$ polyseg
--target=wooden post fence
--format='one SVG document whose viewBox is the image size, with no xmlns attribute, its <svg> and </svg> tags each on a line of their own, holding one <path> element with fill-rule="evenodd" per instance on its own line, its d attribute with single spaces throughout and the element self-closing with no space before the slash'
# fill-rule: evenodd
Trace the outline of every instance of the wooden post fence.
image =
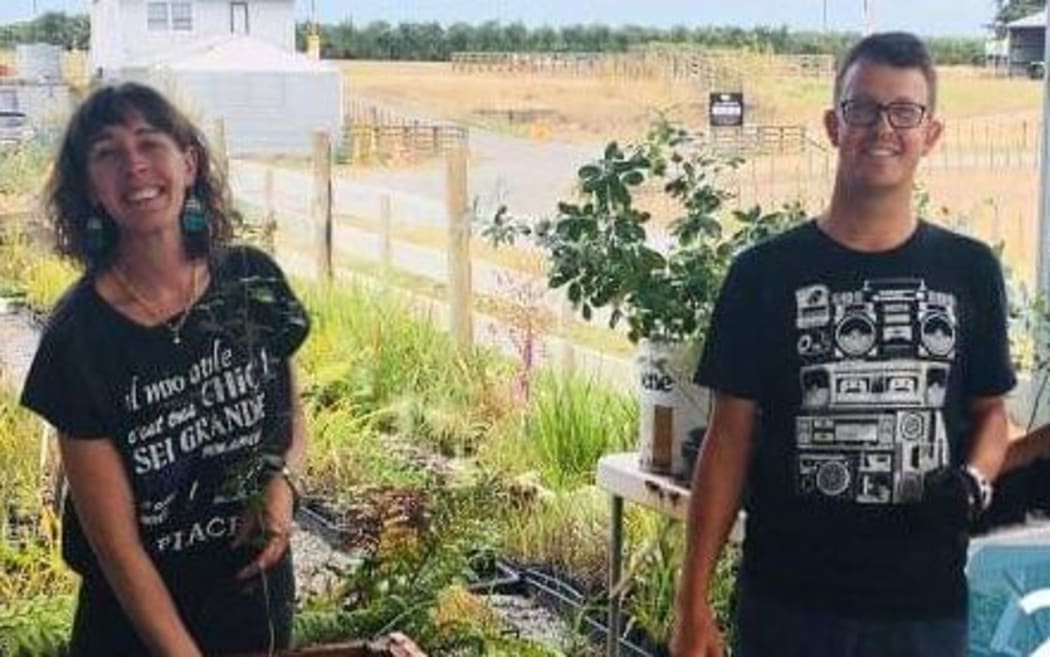
<svg viewBox="0 0 1050 657">
<path fill-rule="evenodd" d="M 383 274 L 386 275 L 391 271 L 393 263 L 392 233 L 391 220 L 391 196 L 388 194 L 383 194 L 380 198 L 380 233 L 381 259 Z"/>
<path fill-rule="evenodd" d="M 560 362 L 562 375 L 566 378 L 572 378 L 575 374 L 576 368 L 575 349 L 572 339 L 572 330 L 575 319 L 575 311 L 571 302 L 565 294 L 559 303 L 558 326 L 561 339 L 561 345 Z"/>
<path fill-rule="evenodd" d="M 274 254 L 276 246 L 275 242 L 277 223 L 275 192 L 275 183 L 274 172 L 272 168 L 266 167 L 264 174 L 263 196 L 264 208 L 263 207 L 264 215 L 263 220 L 267 238 L 267 247 L 270 253 Z"/>
<path fill-rule="evenodd" d="M 223 175 L 229 175 L 229 157 L 225 123 L 224 119 L 220 118 L 215 120 L 214 125 L 214 157 L 220 168 Z"/>
<path fill-rule="evenodd" d="M 465 349 L 473 344 L 471 264 L 470 255 L 471 214 L 467 194 L 467 150 L 462 147 L 456 147 L 449 152 L 446 162 L 446 179 L 448 234 L 448 264 L 449 286 L 450 330 L 457 343 Z"/>
<path fill-rule="evenodd" d="M 312 215 L 315 233 L 316 269 L 318 280 L 324 282 L 333 281 L 332 226 L 332 151 L 330 138 L 325 131 L 316 131 L 313 138 L 313 163 L 314 169 Z"/>
</svg>

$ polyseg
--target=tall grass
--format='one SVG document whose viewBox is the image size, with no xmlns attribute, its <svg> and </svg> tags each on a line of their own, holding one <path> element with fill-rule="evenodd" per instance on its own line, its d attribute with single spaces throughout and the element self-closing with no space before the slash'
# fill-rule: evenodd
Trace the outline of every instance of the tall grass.
<svg viewBox="0 0 1050 657">
<path fill-rule="evenodd" d="M 625 516 L 629 558 L 624 581 L 628 607 L 634 622 L 661 644 L 669 640 L 674 621 L 677 583 L 685 557 L 686 536 L 684 523 L 655 514 L 630 508 Z M 732 632 L 733 595 L 739 559 L 739 548 L 728 543 L 717 564 L 710 586 L 709 599 L 719 626 L 728 633 Z"/>
<path fill-rule="evenodd" d="M 631 449 L 636 443 L 638 415 L 636 402 L 628 396 L 610 390 L 582 377 L 564 378 L 550 371 L 543 371 L 537 378 L 531 400 L 520 415 L 509 419 L 502 426 L 502 434 L 493 438 L 493 442 L 482 454 L 483 459 L 497 469 L 508 471 L 538 470 L 546 486 L 567 490 L 592 482 L 597 462 L 603 454 Z"/>
<path fill-rule="evenodd" d="M 593 487 L 586 487 L 573 491 L 563 491 L 525 506 L 505 510 L 502 523 L 503 550 L 510 559 L 523 564 L 546 567 L 573 578 L 577 583 L 590 592 L 598 592 L 604 585 L 608 554 L 609 503 L 606 494 Z"/>
<path fill-rule="evenodd" d="M 69 260 L 52 256 L 50 257 L 37 258 L 26 271 L 26 301 L 31 308 L 43 312 L 51 308 L 67 288 L 73 283 L 80 273 L 78 268 Z"/>
<path fill-rule="evenodd" d="M 58 522 L 42 495 L 47 477 L 39 465 L 41 425 L 28 411 L 21 409 L 0 377 L 0 500 L 4 500 L 0 508 L 0 655 L 37 655 L 54 654 L 63 643 L 70 629 L 74 578 L 62 561 L 58 541 Z"/>
<path fill-rule="evenodd" d="M 42 246 L 32 242 L 25 224 L 19 223 L 14 225 L 0 226 L 0 291 L 7 293 L 16 292 L 22 293 L 30 307 L 39 312 L 45 312 L 53 306 L 60 296 L 79 274 L 77 266 L 70 261 L 48 252 Z"/>
<path fill-rule="evenodd" d="M 44 139 L 33 139 L 26 142 L 11 146 L 0 147 L 0 194 L 11 196 L 21 196 L 35 192 L 41 185 L 43 175 L 48 165 L 51 153 L 51 149 Z"/>
<path fill-rule="evenodd" d="M 315 408 L 309 414 L 310 441 L 307 456 L 307 487 L 311 493 L 339 497 L 348 487 L 366 483 L 370 484 L 419 487 L 426 481 L 425 473 L 401 453 L 391 448 L 387 439 L 369 426 L 367 419 L 354 414 L 346 402 L 332 406 Z"/>
<path fill-rule="evenodd" d="M 356 431 L 374 430 L 395 433 L 447 454 L 471 454 L 491 426 L 507 412 L 510 363 L 482 349 L 460 350 L 450 337 L 392 293 L 353 285 L 339 289 L 321 286 L 303 286 L 303 296 L 314 320 L 313 332 L 299 359 L 310 383 L 307 395 L 317 409 L 338 406 L 357 419 Z"/>
</svg>

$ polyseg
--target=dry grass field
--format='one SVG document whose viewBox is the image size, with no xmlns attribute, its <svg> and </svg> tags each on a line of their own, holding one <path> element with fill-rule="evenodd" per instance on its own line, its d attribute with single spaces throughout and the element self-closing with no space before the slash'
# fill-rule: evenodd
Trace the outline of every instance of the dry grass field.
<svg viewBox="0 0 1050 657">
<path fill-rule="evenodd" d="M 576 142 L 598 146 L 611 139 L 630 141 L 640 138 L 658 111 L 701 130 L 706 124 L 706 90 L 689 82 L 638 78 L 549 76 L 514 73 L 460 73 L 443 63 L 365 62 L 339 62 L 348 83 L 349 97 L 358 101 L 377 102 L 534 139 Z M 981 69 L 969 67 L 941 68 L 938 113 L 946 123 L 945 137 L 920 174 L 920 184 L 928 192 L 931 218 L 961 227 L 992 243 L 1004 241 L 1010 268 L 1027 281 L 1033 277 L 1041 83 L 1023 78 L 993 78 Z M 835 155 L 827 149 L 820 122 L 821 113 L 830 103 L 832 80 L 765 75 L 758 69 L 742 74 L 749 123 L 806 126 L 806 147 L 800 154 L 751 157 L 726 183 L 742 207 L 758 203 L 767 208 L 798 199 L 814 211 L 826 201 Z M 670 208 L 656 207 L 658 215 L 670 215 Z"/>
<path fill-rule="evenodd" d="M 340 61 L 351 98 L 365 98 L 412 108 L 419 112 L 468 123 L 484 122 L 483 116 L 494 111 L 548 111 L 545 121 L 551 138 L 587 142 L 635 138 L 642 134 L 655 112 L 665 111 L 677 118 L 699 127 L 706 118 L 706 89 L 688 82 L 638 78 L 553 76 L 499 73 L 458 73 L 447 63 Z M 989 77 L 980 69 L 965 67 L 941 68 L 940 109 L 947 120 L 978 119 L 1012 120 L 1031 115 L 1039 109 L 1041 84 L 1020 78 L 1009 79 Z M 749 121 L 757 123 L 802 125 L 818 129 L 821 111 L 830 104 L 831 80 L 758 75 L 742 77 Z M 519 132 L 528 133 L 534 126 L 520 125 Z"/>
</svg>

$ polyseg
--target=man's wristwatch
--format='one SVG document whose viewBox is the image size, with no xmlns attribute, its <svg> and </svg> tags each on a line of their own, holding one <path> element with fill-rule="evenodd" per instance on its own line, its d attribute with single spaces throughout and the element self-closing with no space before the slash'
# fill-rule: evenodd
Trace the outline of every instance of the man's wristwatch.
<svg viewBox="0 0 1050 657">
<path fill-rule="evenodd" d="M 963 472 L 970 483 L 972 499 L 974 503 L 975 511 L 980 512 L 986 511 L 990 506 L 992 502 L 994 491 L 993 483 L 986 477 L 973 465 L 968 464 L 963 468 Z"/>
<path fill-rule="evenodd" d="M 275 476 L 281 476 L 288 486 L 292 493 L 293 501 L 293 509 L 298 511 L 302 496 L 301 480 L 295 470 L 290 467 L 285 459 L 282 455 L 274 454 L 262 454 L 262 461 L 264 470 L 270 477 Z"/>
</svg>

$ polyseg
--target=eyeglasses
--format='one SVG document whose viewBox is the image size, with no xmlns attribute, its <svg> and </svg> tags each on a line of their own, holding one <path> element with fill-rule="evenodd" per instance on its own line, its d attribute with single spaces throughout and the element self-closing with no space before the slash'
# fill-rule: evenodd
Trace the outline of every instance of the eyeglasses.
<svg viewBox="0 0 1050 657">
<path fill-rule="evenodd" d="M 884 104 L 870 101 L 858 100 L 845 100 L 840 103 L 841 115 L 848 125 L 858 127 L 872 127 L 880 121 L 880 115 L 885 113 L 892 127 L 900 129 L 907 129 L 914 128 L 921 124 L 926 114 L 927 108 L 921 104 L 904 101 L 892 102 Z"/>
</svg>

